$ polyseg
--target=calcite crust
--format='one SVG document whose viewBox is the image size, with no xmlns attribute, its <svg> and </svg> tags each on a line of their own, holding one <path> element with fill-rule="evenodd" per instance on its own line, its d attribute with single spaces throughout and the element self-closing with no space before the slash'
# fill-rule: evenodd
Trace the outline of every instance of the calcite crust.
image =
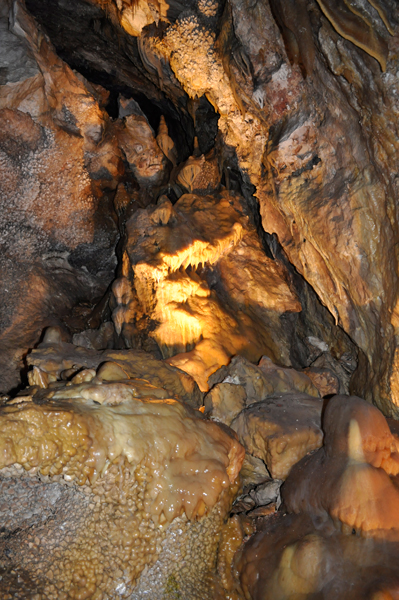
<svg viewBox="0 0 399 600">
<path fill-rule="evenodd" d="M 3 586 L 9 598 L 76 599 L 147 598 L 175 598 L 177 592 L 188 598 L 213 598 L 218 586 L 214 577 L 216 554 L 221 527 L 237 488 L 237 478 L 244 456 L 244 450 L 232 434 L 203 419 L 201 413 L 171 398 L 162 399 L 151 397 L 151 390 L 138 380 L 115 381 L 115 376 L 123 371 L 114 363 L 106 363 L 90 374 L 91 380 L 78 383 L 57 381 L 39 391 L 34 387 L 31 396 L 17 398 L 0 409 L 0 496 L 15 495 L 22 509 L 3 509 L 3 532 L 0 543 L 5 544 L 1 565 Z M 38 520 L 33 516 L 41 509 L 41 496 L 49 505 L 50 514 Z M 33 513 L 23 509 L 31 504 Z"/>
</svg>

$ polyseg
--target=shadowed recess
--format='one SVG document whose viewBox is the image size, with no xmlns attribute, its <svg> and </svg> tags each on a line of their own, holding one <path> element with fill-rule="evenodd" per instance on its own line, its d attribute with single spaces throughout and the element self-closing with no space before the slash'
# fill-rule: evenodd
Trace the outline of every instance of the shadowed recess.
<svg viewBox="0 0 399 600">
<path fill-rule="evenodd" d="M 317 0 L 320 9 L 339 35 L 356 45 L 378 61 L 383 72 L 385 72 L 388 54 L 388 46 L 386 41 L 377 31 L 374 24 L 367 18 L 355 3 L 343 0 Z M 293 63 L 301 64 L 308 75 L 312 73 L 314 65 L 315 51 L 312 35 L 310 19 L 306 0 L 269 0 L 274 15 L 283 35 L 289 57 Z M 374 8 L 389 34 L 393 35 L 393 29 L 382 1 L 373 0 L 368 3 Z"/>
</svg>

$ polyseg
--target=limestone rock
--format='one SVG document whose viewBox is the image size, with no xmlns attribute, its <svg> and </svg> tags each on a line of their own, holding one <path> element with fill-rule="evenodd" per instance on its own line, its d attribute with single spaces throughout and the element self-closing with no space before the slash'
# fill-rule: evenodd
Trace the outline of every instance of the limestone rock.
<svg viewBox="0 0 399 600">
<path fill-rule="evenodd" d="M 397 592 L 399 581 L 397 570 L 398 552 L 398 545 L 386 541 L 380 542 L 352 535 L 334 534 L 328 531 L 315 530 L 312 520 L 306 515 L 277 515 L 265 521 L 262 532 L 255 535 L 237 555 L 235 568 L 239 571 L 240 584 L 235 586 L 247 597 L 261 600 L 288 599 L 299 593 L 304 600 L 309 600 L 317 595 L 328 600 L 349 597 L 354 600 L 389 598 L 394 598 Z"/>
<path fill-rule="evenodd" d="M 2 593 L 26 597 L 39 593 L 44 599 L 62 595 L 96 596 L 100 598 L 146 598 L 150 592 L 152 599 L 174 597 L 175 593 L 195 599 L 215 598 L 218 588 L 214 571 L 218 542 L 224 520 L 237 488 L 237 478 L 245 452 L 233 435 L 202 418 L 201 414 L 170 398 L 163 400 L 138 390 L 133 379 L 115 380 L 116 375 L 124 376 L 120 366 L 109 363 L 100 367 L 92 381 L 56 383 L 28 402 L 23 397 L 0 409 L 0 442 L 2 459 L 0 465 L 0 509 L 5 536 L 0 538 Z M 185 569 L 179 569 L 184 558 Z"/>
<path fill-rule="evenodd" d="M 318 397 L 319 395 L 318 391 L 309 377 L 304 373 L 299 372 L 294 369 L 290 369 L 279 367 L 272 362 L 268 357 L 262 357 L 258 366 L 260 371 L 264 373 L 268 382 L 270 382 L 273 388 L 273 393 L 287 393 L 292 391 L 296 391 L 313 396 Z"/>
<path fill-rule="evenodd" d="M 213 420 L 220 421 L 229 426 L 233 420 L 245 407 L 246 394 L 243 387 L 229 383 L 222 383 L 214 386 L 210 392 L 204 397 L 205 414 L 210 413 Z"/>
<path fill-rule="evenodd" d="M 175 145 L 173 141 L 169 135 L 168 128 L 163 115 L 162 114 L 160 121 L 158 132 L 156 139 L 158 145 L 166 157 L 171 162 L 174 167 L 176 166 L 178 157 L 177 152 Z"/>
<path fill-rule="evenodd" d="M 270 479 L 270 475 L 267 469 L 263 460 L 259 459 L 252 455 L 247 452 L 245 456 L 243 464 L 240 473 L 240 477 L 244 488 L 252 488 Z"/>
<path fill-rule="evenodd" d="M 397 133 L 391 133 L 390 123 L 398 111 L 397 94 L 392 87 L 395 76 L 382 74 L 375 60 L 340 38 L 324 17 L 313 12 L 310 20 L 304 3 L 272 2 L 274 15 L 285 28 L 284 19 L 291 18 L 292 44 L 303 43 L 291 59 L 294 63 L 303 59 L 306 72 L 306 57 L 313 53 L 315 62 L 311 77 L 302 76 L 301 70 L 287 58 L 280 33 L 266 4 L 261 6 L 235 0 L 232 5 L 230 26 L 242 60 L 231 52 L 226 59 L 233 88 L 243 104 L 263 119 L 271 133 L 268 149 L 262 160 L 267 172 L 257 190 L 263 225 L 270 234 L 276 234 L 289 260 L 311 285 L 331 313 L 364 353 L 353 388 L 369 399 L 373 397 L 387 413 L 396 411 L 396 403 L 388 400 L 395 342 L 390 317 L 395 315 L 397 279 L 392 241 L 397 238 L 397 219 L 390 217 L 391 190 L 388 162 L 398 160 Z M 377 11 L 368 20 L 363 48 L 368 52 L 372 38 L 382 36 L 384 45 L 396 48 L 397 42 L 390 36 Z M 357 21 L 344 3 L 329 3 L 328 18 L 341 9 L 348 12 L 352 28 Z M 320 55 L 315 49 L 309 29 L 317 36 L 320 43 Z M 396 73 L 396 60 L 388 60 L 387 73 Z M 384 3 L 389 15 L 394 18 L 398 8 Z M 371 154 L 363 145 L 365 139 L 373 140 Z M 239 68 L 244 61 L 251 69 Z M 304 28 L 302 18 L 308 21 L 309 26 Z M 290 32 L 283 28 L 286 39 Z M 359 39 L 355 33 L 352 42 Z M 370 85 L 376 93 L 370 94 Z"/>
<path fill-rule="evenodd" d="M 312 362 L 308 374 L 307 370 L 305 371 L 311 379 L 313 369 L 326 369 L 334 374 L 338 381 L 338 392 L 341 394 L 349 394 L 349 387 L 350 379 L 355 367 L 350 363 L 346 363 L 344 354 L 341 360 L 337 360 L 328 352 L 323 352 L 316 360 Z M 316 378 L 314 374 L 312 378 Z"/>
<path fill-rule="evenodd" d="M 190 157 L 179 169 L 175 180 L 189 193 L 202 194 L 209 194 L 218 190 L 220 186 L 220 174 L 216 156 L 212 153 L 208 158 L 203 155 L 198 157 L 194 156 Z"/>
<path fill-rule="evenodd" d="M 60 381 L 64 371 L 71 370 L 71 375 L 77 373 L 82 369 L 95 369 L 102 363 L 111 361 L 121 366 L 129 378 L 145 382 L 160 389 L 165 389 L 170 397 L 185 401 L 195 407 L 202 405 L 202 396 L 195 381 L 187 374 L 163 361 L 157 360 L 150 354 L 143 351 L 131 350 L 107 350 L 99 351 L 69 344 L 58 339 L 47 342 L 45 337 L 44 342 L 31 352 L 27 358 L 28 365 L 36 367 Z M 50 337 L 51 330 L 45 334 Z"/>
<path fill-rule="evenodd" d="M 244 200 L 223 190 L 219 195 L 210 196 L 184 195 L 173 205 L 165 198 L 161 198 L 157 206 L 151 206 L 134 214 L 126 225 L 127 238 L 124 256 L 123 277 L 118 281 L 129 280 L 132 311 L 120 300 L 116 299 L 125 323 L 133 322 L 139 330 L 147 327 L 148 319 L 158 324 L 150 334 L 157 342 L 165 358 L 194 376 L 204 392 L 208 389 L 207 380 L 210 374 L 222 365 L 227 363 L 232 355 L 239 353 L 257 361 L 264 352 L 289 364 L 289 349 L 280 320 L 280 314 L 300 311 L 300 305 L 288 282 L 284 268 L 276 261 L 265 258 L 260 263 L 261 245 L 255 229 L 245 212 Z M 256 293 L 251 291 L 255 279 L 257 283 Z"/>
<path fill-rule="evenodd" d="M 325 369 L 314 367 L 309 367 L 303 371 L 310 379 L 318 391 L 320 396 L 323 397 L 329 395 L 335 395 L 340 392 L 340 381 L 333 371 L 329 369 Z"/>
<path fill-rule="evenodd" d="M 347 532 L 358 531 L 368 536 L 398 541 L 399 537 L 399 493 L 395 484 L 390 478 L 399 474 L 399 456 L 397 444 L 382 413 L 358 397 L 335 396 L 328 402 L 323 421 L 325 436 L 323 448 L 312 456 L 306 457 L 295 467 L 285 485 L 284 498 L 289 510 L 296 513 L 309 512 L 324 521 L 330 518 Z M 369 490 L 368 494 L 363 493 L 365 489 Z"/>
<path fill-rule="evenodd" d="M 232 384 L 243 387 L 245 391 L 247 405 L 264 400 L 268 397 L 278 393 L 290 393 L 299 392 L 318 397 L 319 393 L 308 375 L 291 368 L 287 368 L 281 367 L 275 364 L 266 356 L 262 357 L 257 366 L 253 364 L 241 356 L 234 356 L 228 366 L 223 366 L 209 378 L 209 385 L 214 385 L 215 383 Z"/>
<path fill-rule="evenodd" d="M 240 577 L 240 589 L 247 597 L 269 600 L 276 598 L 288 599 L 298 594 L 309 600 L 317 596 L 332 600 L 338 597 L 349 597 L 357 600 L 395 597 L 399 583 L 397 570 L 399 529 L 398 488 L 399 458 L 397 440 L 391 433 L 386 420 L 380 411 L 360 398 L 336 395 L 328 402 L 323 421 L 325 434 L 323 447 L 294 466 L 283 486 L 283 500 L 288 514 L 281 514 L 264 523 L 263 531 L 255 535 L 237 556 L 235 565 Z"/>
<path fill-rule="evenodd" d="M 322 400 L 303 394 L 280 394 L 249 406 L 232 422 L 231 426 L 237 433 L 241 442 L 249 453 L 263 460 L 268 470 L 274 479 L 286 479 L 292 467 L 307 453 L 320 447 L 322 443 L 321 416 L 323 405 Z"/>
<path fill-rule="evenodd" d="M 272 480 L 266 481 L 258 486 L 250 492 L 251 499 L 252 497 L 254 501 L 257 506 L 264 506 L 273 503 L 277 503 L 277 508 L 281 503 L 280 494 L 281 480 L 274 479 Z"/>
<path fill-rule="evenodd" d="M 0 320 L 0 389 L 7 391 L 18 383 L 22 357 L 39 339 L 41 330 L 67 314 L 78 300 L 92 301 L 104 292 L 112 277 L 116 262 L 114 250 L 118 234 L 112 217 L 107 214 L 107 203 L 98 201 L 105 185 L 111 187 L 119 175 L 120 155 L 117 145 L 106 137 L 106 117 L 88 88 L 55 53 L 49 41 L 38 31 L 34 22 L 19 2 L 14 3 L 9 22 L 7 1 L 1 9 L 2 59 L 8 64 L 1 69 L 6 76 L 0 81 L 0 172 L 2 207 L 0 221 L 0 242 L 3 248 L 0 259 L 1 278 L 0 297 L 3 309 Z"/>
<path fill-rule="evenodd" d="M 165 179 L 166 157 L 157 143 L 152 129 L 149 124 L 147 119 L 137 103 L 133 100 L 126 101 L 122 98 L 119 102 L 123 103 L 124 109 L 122 113 L 124 122 L 116 124 L 116 130 L 119 143 L 125 155 L 129 165 L 136 179 L 142 186 L 149 187 L 159 185 L 163 183 Z"/>
</svg>

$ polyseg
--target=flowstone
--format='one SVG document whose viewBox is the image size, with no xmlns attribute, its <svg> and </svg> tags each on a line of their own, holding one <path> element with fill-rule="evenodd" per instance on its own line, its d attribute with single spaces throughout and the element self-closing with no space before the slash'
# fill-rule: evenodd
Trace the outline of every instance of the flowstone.
<svg viewBox="0 0 399 600">
<path fill-rule="evenodd" d="M 0 536 L 0 561 L 2 598 L 42 600 L 91 599 L 99 600 L 125 598 L 130 600 L 182 598 L 214 600 L 219 593 L 215 575 L 217 550 L 222 527 L 238 487 L 238 475 L 244 456 L 244 450 L 231 432 L 205 420 L 201 413 L 169 397 L 160 398 L 151 393 L 150 384 L 134 378 L 117 379 L 123 372 L 119 364 L 108 362 L 98 368 L 82 370 L 69 381 L 53 381 L 46 387 L 34 387 L 24 395 L 11 400 L 0 408 L 0 510 L 2 521 Z"/>
</svg>

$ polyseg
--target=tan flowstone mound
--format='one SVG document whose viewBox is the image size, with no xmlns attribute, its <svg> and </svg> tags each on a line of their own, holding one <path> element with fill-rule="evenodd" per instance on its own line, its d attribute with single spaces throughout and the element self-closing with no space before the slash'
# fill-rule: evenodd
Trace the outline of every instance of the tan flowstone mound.
<svg viewBox="0 0 399 600">
<path fill-rule="evenodd" d="M 116 380 L 123 367 L 109 361 L 97 369 L 83 371 L 68 382 L 51 382 L 47 388 L 32 388 L 32 395 L 15 399 L 0 408 L 0 512 L 2 517 L 0 573 L 2 577 L 3 598 L 61 599 L 172 598 L 212 599 L 219 597 L 215 575 L 216 555 L 221 528 L 237 489 L 238 474 L 244 457 L 244 450 L 235 438 L 233 433 L 203 419 L 200 413 L 174 399 L 154 397 L 149 391 L 149 384 L 140 387 L 134 379 Z"/>
</svg>

